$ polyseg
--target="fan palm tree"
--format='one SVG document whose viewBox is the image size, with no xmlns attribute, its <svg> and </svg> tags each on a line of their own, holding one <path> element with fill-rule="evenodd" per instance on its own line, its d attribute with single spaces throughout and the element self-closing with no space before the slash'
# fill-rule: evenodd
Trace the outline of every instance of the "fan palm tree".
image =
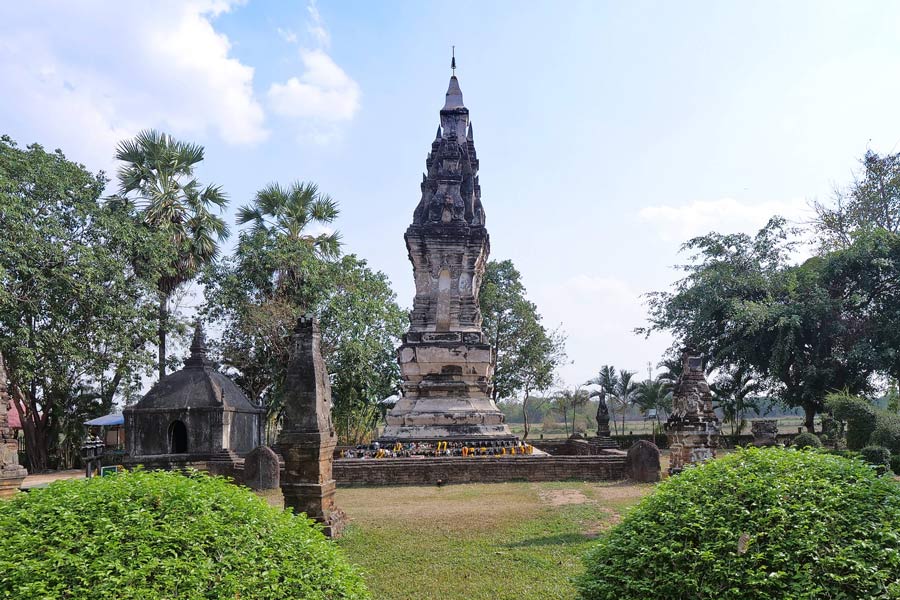
<svg viewBox="0 0 900 600">
<path fill-rule="evenodd" d="M 315 183 L 293 182 L 286 188 L 277 183 L 271 183 L 257 192 L 252 204 L 240 208 L 237 213 L 237 224 L 251 224 L 250 234 L 265 236 L 277 242 L 283 242 L 295 248 L 299 244 L 318 258 L 329 259 L 337 258 L 340 253 L 340 234 L 327 228 L 339 215 L 337 203 L 329 196 L 320 192 Z M 296 264 L 290 263 L 283 266 L 276 271 L 277 286 L 299 285 L 301 276 Z M 316 224 L 325 230 L 316 235 L 309 234 L 309 228 Z"/>
<path fill-rule="evenodd" d="M 671 408 L 672 394 L 672 383 L 665 377 L 661 376 L 654 379 L 649 378 L 637 384 L 637 388 L 635 394 L 635 403 L 645 412 L 654 410 L 658 428 L 660 424 L 660 411 L 668 412 Z"/>
<path fill-rule="evenodd" d="M 587 385 L 595 385 L 599 387 L 603 390 L 606 399 L 616 399 L 617 389 L 619 382 L 619 376 L 614 366 L 610 365 L 603 365 L 600 370 L 597 377 L 591 379 L 584 384 Z M 617 422 L 613 417 L 612 421 L 615 434 L 618 434 Z"/>
<path fill-rule="evenodd" d="M 123 162 L 117 174 L 120 186 L 119 195 L 112 200 L 119 208 L 134 211 L 144 225 L 161 233 L 172 249 L 171 263 L 164 272 L 154 277 L 159 296 L 158 365 L 160 380 L 166 375 L 166 341 L 169 313 L 168 302 L 179 286 L 194 278 L 202 267 L 212 261 L 218 253 L 218 243 L 228 238 L 228 228 L 223 219 L 213 213 L 212 209 L 224 209 L 228 199 L 219 186 L 212 185 L 202 186 L 194 176 L 194 169 L 204 158 L 203 146 L 177 140 L 167 134 L 153 130 L 144 130 L 133 138 L 120 142 L 114 158 Z M 140 256 L 135 267 L 140 270 Z"/>
<path fill-rule="evenodd" d="M 635 403 L 638 383 L 634 378 L 635 372 L 623 369 L 619 371 L 617 384 L 615 390 L 614 396 L 621 409 L 622 423 L 622 433 L 625 434 L 625 421 L 627 409 Z"/>
</svg>

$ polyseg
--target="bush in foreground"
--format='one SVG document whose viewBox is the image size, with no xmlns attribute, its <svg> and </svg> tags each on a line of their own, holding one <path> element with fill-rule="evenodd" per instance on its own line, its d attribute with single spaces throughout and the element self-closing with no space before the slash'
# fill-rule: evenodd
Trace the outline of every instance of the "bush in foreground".
<svg viewBox="0 0 900 600">
<path fill-rule="evenodd" d="M 0 557 L 0 598 L 130 598 L 355 599 L 369 598 L 359 576 L 347 563 L 337 547 L 325 538 L 308 519 L 273 508 L 247 490 L 208 475 L 137 471 L 116 476 L 74 481 L 62 481 L 0 503 L 0 537 L 3 541 Z"/>
<path fill-rule="evenodd" d="M 900 485 L 888 478 L 880 477 L 865 463 L 818 452 L 776 449 L 746 449 L 688 470 L 663 482 L 653 494 L 642 501 L 621 524 L 608 533 L 586 559 L 586 572 L 580 581 L 582 599 L 650 600 L 655 599 L 716 599 L 720 600 L 829 598 L 838 599 L 900 598 Z"/>
</svg>

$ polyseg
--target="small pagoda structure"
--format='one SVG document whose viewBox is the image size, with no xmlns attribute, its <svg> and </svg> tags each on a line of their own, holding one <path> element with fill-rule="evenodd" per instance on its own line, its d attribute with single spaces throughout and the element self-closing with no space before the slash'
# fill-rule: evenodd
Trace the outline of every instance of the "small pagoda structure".
<svg viewBox="0 0 900 600">
<path fill-rule="evenodd" d="M 715 457 L 720 440 L 721 424 L 713 409 L 712 396 L 705 375 L 702 356 L 693 348 L 687 347 L 682 350 L 682 371 L 673 391 L 673 408 L 665 426 L 670 452 L 669 475 L 679 473 L 688 465 L 697 464 Z"/>
<path fill-rule="evenodd" d="M 473 130 L 455 71 L 455 56 L 450 66 L 453 70 L 435 139 L 432 143 L 421 185 L 421 197 L 405 235 L 409 258 L 412 263 L 416 292 L 410 317 L 410 326 L 398 351 L 402 380 L 402 396 L 386 417 L 386 427 L 379 441 L 388 443 L 447 440 L 511 441 L 515 439 L 504 421 L 504 416 L 492 399 L 492 349 L 481 328 L 482 318 L 479 307 L 479 290 L 490 250 L 478 176 L 479 164 L 474 145 Z"/>
<path fill-rule="evenodd" d="M 27 474 L 26 469 L 19 464 L 18 455 L 18 441 L 12 429 L 9 425 L 8 415 L 10 410 L 16 410 L 11 405 L 11 399 L 8 392 L 7 373 L 2 353 L 0 353 L 0 498 L 8 497 L 16 493 Z"/>
<path fill-rule="evenodd" d="M 127 463 L 166 468 L 190 463 L 202 469 L 207 462 L 234 461 L 262 444 L 266 408 L 253 404 L 232 380 L 215 369 L 208 357 L 204 333 L 198 321 L 188 357 L 182 369 L 164 377 L 137 403 L 124 409 L 127 455 Z"/>
</svg>

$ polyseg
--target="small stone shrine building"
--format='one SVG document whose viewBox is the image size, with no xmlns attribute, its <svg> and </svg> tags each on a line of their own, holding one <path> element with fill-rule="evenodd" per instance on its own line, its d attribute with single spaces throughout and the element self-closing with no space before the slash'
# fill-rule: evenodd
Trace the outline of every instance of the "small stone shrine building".
<svg viewBox="0 0 900 600">
<path fill-rule="evenodd" d="M 261 444 L 262 431 L 265 421 L 265 408 L 253 404 L 233 381 L 216 370 L 208 359 L 204 333 L 198 322 L 189 355 L 182 369 L 164 377 L 136 404 L 124 409 L 128 464 L 145 464 L 151 467 L 165 467 L 201 461 L 219 460 L 245 455 Z"/>
</svg>

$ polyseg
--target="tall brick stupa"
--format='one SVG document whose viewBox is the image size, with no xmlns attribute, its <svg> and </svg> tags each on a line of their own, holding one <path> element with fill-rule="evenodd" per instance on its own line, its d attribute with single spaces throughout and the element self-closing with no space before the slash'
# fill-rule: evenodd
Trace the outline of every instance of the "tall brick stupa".
<svg viewBox="0 0 900 600">
<path fill-rule="evenodd" d="M 421 199 L 413 214 L 413 221 L 405 233 L 405 240 L 414 274 L 416 292 L 410 317 L 410 328 L 397 352 L 403 381 L 401 398 L 387 416 L 382 442 L 448 440 L 514 440 L 503 415 L 491 398 L 492 376 L 491 346 L 482 331 L 478 296 L 490 249 L 478 177 L 479 164 L 475 150 L 472 127 L 455 71 L 455 56 L 450 66 L 453 70 L 436 137 L 432 143 L 421 185 Z"/>
</svg>

